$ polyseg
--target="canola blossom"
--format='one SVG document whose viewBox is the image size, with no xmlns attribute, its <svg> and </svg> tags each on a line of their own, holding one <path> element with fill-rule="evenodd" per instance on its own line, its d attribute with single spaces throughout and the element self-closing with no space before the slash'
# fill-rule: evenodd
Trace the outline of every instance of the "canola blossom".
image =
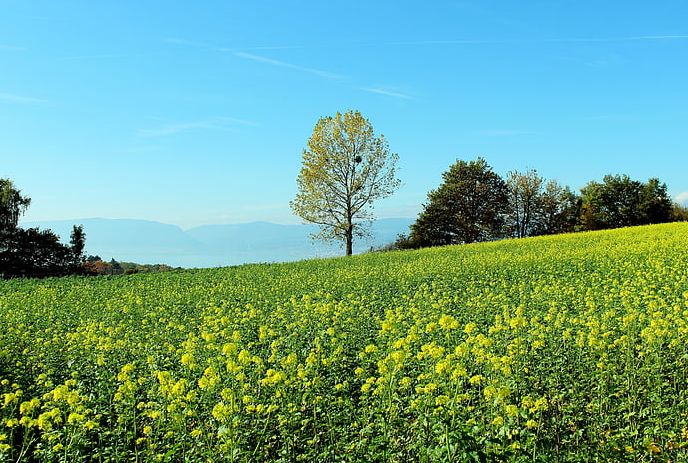
<svg viewBox="0 0 688 463">
<path fill-rule="evenodd" d="M 0 462 L 262 462 L 266 461 L 425 462 L 499 461 L 503 462 L 688 461 L 688 224 L 667 224 L 634 228 L 282 264 L 264 264 L 128 276 L 0 281 Z"/>
</svg>

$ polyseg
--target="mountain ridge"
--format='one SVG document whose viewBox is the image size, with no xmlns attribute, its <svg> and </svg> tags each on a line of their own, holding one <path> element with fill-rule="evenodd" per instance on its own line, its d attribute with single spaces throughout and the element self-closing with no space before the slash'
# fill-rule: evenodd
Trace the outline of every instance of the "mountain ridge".
<svg viewBox="0 0 688 463">
<path fill-rule="evenodd" d="M 28 221 L 19 223 L 21 227 L 49 229 L 58 234 L 63 242 L 68 242 L 73 225 L 83 225 L 86 236 L 86 254 L 101 256 L 105 260 L 129 261 L 144 264 L 164 264 L 189 268 L 225 266 L 259 262 L 282 262 L 343 255 L 343 249 L 337 244 L 331 245 L 312 241 L 309 236 L 318 230 L 317 226 L 308 224 L 287 225 L 261 221 L 238 224 L 211 224 L 198 226 L 185 230 L 178 226 L 154 221 L 138 219 L 110 219 L 97 217 L 69 220 Z M 406 218 L 377 219 L 371 226 L 371 240 L 360 239 L 354 243 L 354 252 L 358 253 L 393 242 L 399 233 L 406 233 L 414 219 Z"/>
</svg>

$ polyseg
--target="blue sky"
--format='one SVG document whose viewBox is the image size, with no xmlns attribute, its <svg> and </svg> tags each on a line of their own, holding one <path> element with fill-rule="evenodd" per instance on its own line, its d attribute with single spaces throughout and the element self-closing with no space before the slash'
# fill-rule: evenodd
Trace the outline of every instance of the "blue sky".
<svg viewBox="0 0 688 463">
<path fill-rule="evenodd" d="M 454 160 L 484 157 L 498 174 L 530 168 L 575 190 L 610 173 L 627 174 L 640 181 L 659 176 L 674 197 L 688 204 L 688 2 L 681 1 L 355 1 L 342 2 L 228 1 L 164 2 L 160 1 L 0 0 L 0 177 L 9 177 L 33 201 L 25 221 L 95 217 L 149 219 L 186 227 L 212 223 L 237 223 L 264 220 L 280 223 L 300 223 L 287 206 L 295 194 L 302 152 L 318 118 L 351 109 L 360 110 L 399 156 L 399 176 L 405 185 L 391 198 L 375 204 L 378 217 L 413 217 Z"/>
</svg>

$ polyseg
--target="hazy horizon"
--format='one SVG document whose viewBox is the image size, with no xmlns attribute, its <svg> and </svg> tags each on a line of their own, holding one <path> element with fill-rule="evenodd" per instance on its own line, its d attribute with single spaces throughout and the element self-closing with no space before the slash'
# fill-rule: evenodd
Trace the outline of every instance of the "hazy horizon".
<svg viewBox="0 0 688 463">
<path fill-rule="evenodd" d="M 98 255 L 103 259 L 146 264 L 165 264 L 187 268 L 200 267 L 211 267 L 260 262 L 283 262 L 315 258 L 343 256 L 343 247 L 338 243 L 329 244 L 311 240 L 310 234 L 317 231 L 317 226 L 305 224 L 278 224 L 261 220 L 244 224 L 222 224 L 204 225 L 185 230 L 173 224 L 139 219 L 120 219 L 84 218 L 72 220 L 38 221 L 22 221 L 19 226 L 49 229 L 58 235 L 63 243 L 68 243 L 73 225 L 83 225 L 86 236 L 85 254 Z M 366 252 L 372 247 L 377 247 L 392 243 L 400 233 L 408 233 L 408 226 L 415 220 L 411 218 L 379 219 L 373 223 L 370 239 L 357 239 L 354 243 L 354 253 Z"/>
</svg>

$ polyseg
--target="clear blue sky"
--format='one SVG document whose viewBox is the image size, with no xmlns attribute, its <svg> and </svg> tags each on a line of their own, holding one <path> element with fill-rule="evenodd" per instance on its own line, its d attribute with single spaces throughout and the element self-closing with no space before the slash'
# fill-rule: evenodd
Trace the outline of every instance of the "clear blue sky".
<svg viewBox="0 0 688 463">
<path fill-rule="evenodd" d="M 442 173 L 458 158 L 470 160 L 482 155 L 498 174 L 530 168 L 575 190 L 610 173 L 627 174 L 640 181 L 659 176 L 674 197 L 688 204 L 688 1 L 661 1 L 360 1 L 166 1 L 0 0 L 0 177 L 9 177 L 33 202 L 24 220 L 75 219 L 93 217 L 149 219 L 186 227 L 211 223 L 236 223 L 264 220 L 282 223 L 300 223 L 287 206 L 295 194 L 302 151 L 318 118 L 349 109 L 359 109 L 399 155 L 399 176 L 405 184 L 394 197 L 376 204 L 378 217 L 415 217 L 429 190 L 439 185 Z"/>
</svg>

